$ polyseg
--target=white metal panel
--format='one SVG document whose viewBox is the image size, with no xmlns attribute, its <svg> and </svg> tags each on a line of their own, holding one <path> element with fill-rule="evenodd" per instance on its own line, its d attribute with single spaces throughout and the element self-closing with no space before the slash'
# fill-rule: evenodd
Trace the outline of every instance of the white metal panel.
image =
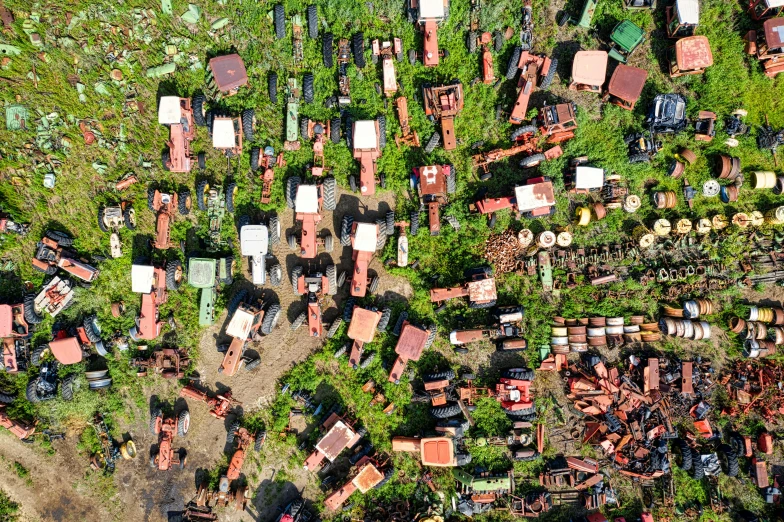
<svg viewBox="0 0 784 522">
<path fill-rule="evenodd" d="M 443 0 L 419 0 L 419 16 L 420 20 L 425 19 L 433 19 L 440 20 L 444 18 L 445 12 Z"/>
<path fill-rule="evenodd" d="M 604 169 L 585 166 L 579 166 L 576 168 L 575 181 L 575 189 L 588 189 L 601 188 L 604 184 Z"/>
<path fill-rule="evenodd" d="M 154 266 L 138 265 L 134 264 L 132 267 L 132 291 L 136 293 L 151 293 L 154 277 Z"/>
<path fill-rule="evenodd" d="M 353 248 L 358 251 L 375 252 L 377 243 L 378 233 L 378 229 L 375 224 L 367 223 L 358 223 L 356 230 L 354 244 Z"/>
<path fill-rule="evenodd" d="M 233 148 L 236 144 L 234 125 L 233 119 L 228 118 L 216 118 L 213 122 L 213 147 L 226 149 Z"/>
<path fill-rule="evenodd" d="M 779 7 L 784 7 L 784 0 L 767 0 L 767 3 L 768 7 L 772 8 Z"/>
<path fill-rule="evenodd" d="M 234 314 L 229 324 L 226 329 L 226 333 L 232 337 L 244 340 L 246 340 L 253 324 L 254 318 L 254 314 L 250 313 L 244 309 L 240 307 Z"/>
<path fill-rule="evenodd" d="M 180 98 L 176 96 L 163 96 L 160 101 L 158 116 L 158 124 L 175 124 L 180 123 L 181 115 L 180 102 Z"/>
<path fill-rule="evenodd" d="M 309 213 L 313 214 L 318 213 L 318 187 L 315 185 L 299 185 L 295 202 L 295 213 Z"/>
<path fill-rule="evenodd" d="M 353 139 L 354 143 L 354 149 L 376 149 L 378 145 L 378 141 L 376 133 L 375 120 L 361 120 L 355 122 Z"/>
<path fill-rule="evenodd" d="M 699 23 L 699 0 L 676 0 L 676 8 L 679 21 L 684 24 L 691 24 L 695 25 Z"/>
<path fill-rule="evenodd" d="M 267 227 L 263 225 L 244 225 L 240 231 L 240 236 L 241 252 L 243 256 L 254 256 L 267 254 L 268 248 L 269 235 Z"/>
</svg>

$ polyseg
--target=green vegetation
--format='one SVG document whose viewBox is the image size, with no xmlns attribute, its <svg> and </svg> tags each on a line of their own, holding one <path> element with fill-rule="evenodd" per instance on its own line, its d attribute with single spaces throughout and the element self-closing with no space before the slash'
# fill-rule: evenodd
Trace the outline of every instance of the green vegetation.
<svg viewBox="0 0 784 522">
<path fill-rule="evenodd" d="M 0 489 L 0 519 L 9 522 L 13 522 L 18 520 L 18 516 L 19 506 L 16 502 L 12 501 L 6 492 Z"/>
</svg>

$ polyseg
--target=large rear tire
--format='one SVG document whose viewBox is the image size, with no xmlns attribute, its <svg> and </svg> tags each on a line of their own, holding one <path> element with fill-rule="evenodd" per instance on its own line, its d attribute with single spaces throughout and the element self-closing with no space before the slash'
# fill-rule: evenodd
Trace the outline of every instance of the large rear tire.
<svg viewBox="0 0 784 522">
<path fill-rule="evenodd" d="M 358 32 L 353 35 L 352 42 L 352 51 L 354 55 L 354 60 L 357 67 L 361 69 L 366 66 L 366 62 L 364 52 L 364 32 Z"/>
<path fill-rule="evenodd" d="M 276 72 L 271 72 L 268 77 L 268 93 L 271 104 L 277 104 L 277 86 L 278 76 Z"/>
<path fill-rule="evenodd" d="M 305 73 L 303 80 L 303 94 L 304 102 L 308 104 L 313 103 L 314 99 L 314 77 L 312 73 Z"/>
<path fill-rule="evenodd" d="M 280 40 L 284 38 L 286 33 L 285 26 L 285 15 L 284 6 L 281 4 L 276 4 L 273 9 L 273 17 L 276 39 Z"/>
<path fill-rule="evenodd" d="M 307 8 L 307 17 L 309 37 L 315 40 L 318 36 L 318 20 L 317 9 L 316 5 L 309 5 Z"/>
<path fill-rule="evenodd" d="M 520 46 L 516 46 L 513 51 L 511 56 L 509 60 L 506 74 L 506 78 L 511 80 L 515 77 L 518 71 L 518 65 L 522 49 Z"/>
<path fill-rule="evenodd" d="M 333 41 L 333 33 L 326 33 L 323 38 L 322 43 L 322 51 L 324 67 L 329 68 L 333 68 L 333 56 L 334 52 Z"/>
<path fill-rule="evenodd" d="M 326 211 L 335 211 L 337 202 L 336 196 L 337 188 L 337 183 L 335 177 L 327 177 L 322 184 L 323 194 L 323 206 Z"/>
<path fill-rule="evenodd" d="M 447 419 L 459 415 L 461 412 L 460 408 L 458 404 L 453 402 L 449 402 L 442 406 L 432 407 L 430 412 L 432 417 L 439 419 Z"/>
</svg>

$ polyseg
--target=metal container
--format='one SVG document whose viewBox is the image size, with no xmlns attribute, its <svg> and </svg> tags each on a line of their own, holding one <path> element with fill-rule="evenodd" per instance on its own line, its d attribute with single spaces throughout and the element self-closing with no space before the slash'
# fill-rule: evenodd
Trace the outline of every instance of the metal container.
<svg viewBox="0 0 784 522">
<path fill-rule="evenodd" d="M 753 189 L 771 189 L 775 187 L 777 182 L 777 178 L 774 172 L 770 171 L 754 171 L 753 174 Z"/>
<path fill-rule="evenodd" d="M 623 326 L 606 326 L 605 331 L 606 335 L 622 335 L 623 333 Z"/>
<path fill-rule="evenodd" d="M 590 327 L 588 328 L 587 329 L 587 333 L 588 337 L 602 337 L 606 335 L 605 327 Z"/>
<path fill-rule="evenodd" d="M 604 327 L 606 324 L 606 318 L 604 317 L 593 317 L 589 318 L 589 326 L 600 327 Z"/>
<path fill-rule="evenodd" d="M 629 326 L 625 326 L 624 325 L 623 330 L 625 334 L 635 333 L 639 333 L 640 329 L 639 325 L 631 325 Z"/>
<path fill-rule="evenodd" d="M 606 325 L 609 326 L 623 326 L 625 322 L 625 321 L 624 317 L 613 317 L 611 318 L 607 318 L 606 321 Z"/>
<path fill-rule="evenodd" d="M 588 345 L 593 347 L 602 346 L 606 346 L 607 344 L 607 337 L 605 336 L 595 336 L 593 337 L 589 336 L 587 340 L 588 340 Z"/>
<path fill-rule="evenodd" d="M 565 337 L 569 334 L 568 333 L 567 327 L 561 326 L 555 326 L 551 327 L 551 332 L 552 336 L 557 337 Z"/>
<path fill-rule="evenodd" d="M 564 346 L 569 344 L 569 340 L 568 337 L 551 337 L 551 344 L 557 346 Z"/>
</svg>

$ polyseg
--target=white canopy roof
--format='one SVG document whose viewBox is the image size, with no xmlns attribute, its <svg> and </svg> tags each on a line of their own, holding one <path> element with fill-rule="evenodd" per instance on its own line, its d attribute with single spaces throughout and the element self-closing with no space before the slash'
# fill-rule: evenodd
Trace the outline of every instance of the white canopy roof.
<svg viewBox="0 0 784 522">
<path fill-rule="evenodd" d="M 784 7 L 784 0 L 767 0 L 766 2 L 768 7 L 774 8 L 777 7 Z"/>
<path fill-rule="evenodd" d="M 579 166 L 576 168 L 575 179 L 575 189 L 588 189 L 601 188 L 604 184 L 604 170 L 600 168 L 585 166 Z"/>
<path fill-rule="evenodd" d="M 241 254 L 244 256 L 254 256 L 267 254 L 268 248 L 269 235 L 267 227 L 263 225 L 246 225 L 241 228 L 240 233 Z"/>
<path fill-rule="evenodd" d="M 695 25 L 699 23 L 699 0 L 676 0 L 676 8 L 679 21 L 684 24 L 691 24 Z"/>
<path fill-rule="evenodd" d="M 378 145 L 378 140 L 376 134 L 375 120 L 361 120 L 355 122 L 354 133 L 353 137 L 354 143 L 354 149 L 376 149 Z"/>
<path fill-rule="evenodd" d="M 158 124 L 175 124 L 180 123 L 181 114 L 180 103 L 180 98 L 176 96 L 165 96 L 161 98 L 158 113 Z"/>
<path fill-rule="evenodd" d="M 241 307 L 239 307 L 232 317 L 226 329 L 226 333 L 232 337 L 245 340 L 247 339 L 253 324 L 254 315 Z"/>
<path fill-rule="evenodd" d="M 154 279 L 154 266 L 138 265 L 134 264 L 132 267 L 132 292 L 144 294 L 151 292 Z"/>
<path fill-rule="evenodd" d="M 377 244 L 378 230 L 376 224 L 366 223 L 358 223 L 356 230 L 354 243 L 353 247 L 355 250 L 369 252 L 375 252 Z"/>
<path fill-rule="evenodd" d="M 444 2 L 443 0 L 419 0 L 419 19 L 441 19 L 445 16 Z"/>
<path fill-rule="evenodd" d="M 213 122 L 213 147 L 221 149 L 226 149 L 235 147 L 236 143 L 234 125 L 233 119 L 227 118 L 215 118 Z"/>
<path fill-rule="evenodd" d="M 315 185 L 299 185 L 295 202 L 295 213 L 318 213 L 318 187 Z"/>
</svg>

